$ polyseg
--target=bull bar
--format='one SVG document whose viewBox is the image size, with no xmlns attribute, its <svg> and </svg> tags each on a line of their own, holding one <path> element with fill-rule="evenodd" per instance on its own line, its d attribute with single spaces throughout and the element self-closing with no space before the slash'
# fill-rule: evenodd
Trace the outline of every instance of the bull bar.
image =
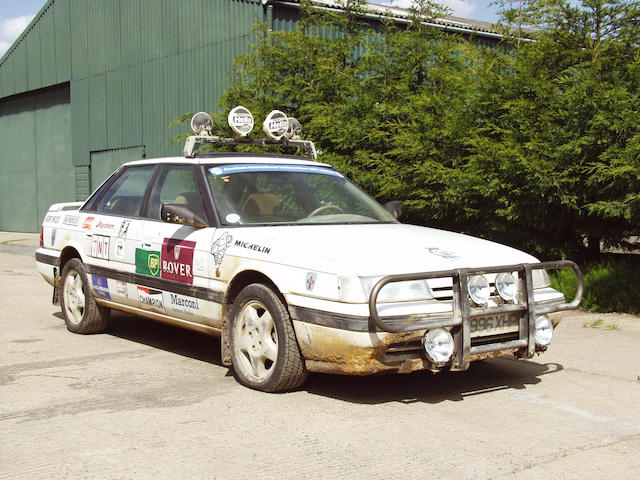
<svg viewBox="0 0 640 480">
<path fill-rule="evenodd" d="M 393 333 L 398 333 L 442 327 L 460 327 L 452 331 L 455 348 L 455 354 L 452 361 L 452 370 L 467 370 L 471 355 L 487 353 L 500 350 L 515 349 L 521 350 L 526 358 L 531 358 L 535 352 L 535 321 L 537 315 L 554 312 L 576 309 L 582 300 L 584 289 L 583 275 L 577 264 L 571 261 L 564 260 L 529 264 L 521 264 L 468 269 L 464 268 L 421 273 L 392 275 L 384 277 L 375 284 L 369 296 L 369 306 L 370 318 L 380 330 Z M 423 280 L 452 277 L 453 286 L 452 314 L 438 318 L 433 318 L 417 326 L 406 323 L 398 327 L 390 325 L 380 318 L 377 309 L 377 297 L 383 287 L 390 283 L 417 280 Z M 519 292 L 527 292 L 514 304 L 503 304 L 493 307 L 471 307 L 468 291 L 468 278 L 473 275 L 502 273 L 503 272 L 518 272 Z M 556 270 L 570 267 L 576 276 L 577 287 L 574 299 L 568 303 L 535 306 L 532 270 Z M 528 321 L 520 322 L 519 339 L 476 346 L 471 346 L 470 318 L 510 312 L 520 312 Z"/>
</svg>

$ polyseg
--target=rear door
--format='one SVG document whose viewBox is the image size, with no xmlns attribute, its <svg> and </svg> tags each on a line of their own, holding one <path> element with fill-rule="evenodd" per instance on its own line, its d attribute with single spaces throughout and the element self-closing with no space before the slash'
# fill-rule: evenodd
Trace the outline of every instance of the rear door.
<svg viewBox="0 0 640 480">
<path fill-rule="evenodd" d="M 97 295 L 104 299 L 120 303 L 136 306 L 134 273 L 135 269 L 135 250 L 140 241 L 142 222 L 140 217 L 144 204 L 145 193 L 154 174 L 155 166 L 149 165 L 125 168 L 114 181 L 103 186 L 104 191 L 98 192 L 96 200 L 82 222 L 82 228 L 85 233 L 86 251 L 91 258 L 87 260 L 92 278 L 92 285 Z"/>
</svg>

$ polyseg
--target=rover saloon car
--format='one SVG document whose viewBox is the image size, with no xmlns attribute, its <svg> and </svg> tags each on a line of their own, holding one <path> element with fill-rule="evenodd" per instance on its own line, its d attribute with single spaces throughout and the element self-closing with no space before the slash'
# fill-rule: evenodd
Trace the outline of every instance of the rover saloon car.
<svg viewBox="0 0 640 480">
<path fill-rule="evenodd" d="M 187 140 L 184 157 L 140 160 L 123 164 L 84 202 L 52 205 L 42 223 L 41 246 L 36 253 L 37 269 L 54 288 L 54 302 L 60 302 L 68 330 L 82 335 L 106 330 L 111 309 L 145 317 L 219 336 L 223 363 L 232 367 L 238 381 L 251 388 L 272 392 L 297 388 L 311 372 L 363 375 L 385 372 L 407 373 L 418 370 L 466 370 L 473 360 L 503 356 L 529 358 L 549 347 L 555 326 L 547 314 L 577 307 L 582 294 L 581 270 L 570 261 L 544 262 L 510 247 L 456 233 L 401 223 L 388 211 L 329 165 L 317 161 L 313 143 L 299 140 L 299 124 L 276 110 L 265 121 L 266 140 L 246 140 L 254 120 L 247 110 L 237 106 L 228 119 L 237 137 L 223 138 L 211 135 L 211 118 L 199 113 L 191 123 L 196 133 Z M 302 151 L 304 155 L 198 152 L 200 145 L 245 144 L 275 143 Z M 577 276 L 578 290 L 571 302 L 550 286 L 547 270 L 569 268 Z"/>
</svg>

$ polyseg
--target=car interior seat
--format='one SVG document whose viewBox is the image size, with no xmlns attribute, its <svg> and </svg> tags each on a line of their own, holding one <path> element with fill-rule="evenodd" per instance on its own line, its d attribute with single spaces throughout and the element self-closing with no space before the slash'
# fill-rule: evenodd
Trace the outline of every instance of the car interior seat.
<svg viewBox="0 0 640 480">
<path fill-rule="evenodd" d="M 262 193 L 264 194 L 255 193 L 250 195 L 249 195 L 243 207 L 243 216 L 253 218 L 261 216 L 272 216 L 275 210 L 280 204 L 278 199 L 274 194 Z"/>
</svg>

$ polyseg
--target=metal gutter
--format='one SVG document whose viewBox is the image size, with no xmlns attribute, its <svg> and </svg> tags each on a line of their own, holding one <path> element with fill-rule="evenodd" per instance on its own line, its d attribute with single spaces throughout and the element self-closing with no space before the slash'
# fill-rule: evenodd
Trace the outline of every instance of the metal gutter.
<svg viewBox="0 0 640 480">
<path fill-rule="evenodd" d="M 471 35 L 476 35 L 488 38 L 496 39 L 500 39 L 504 38 L 504 35 L 496 33 L 477 30 L 470 27 L 459 27 L 426 21 L 421 24 L 430 27 L 440 29 L 440 30 Z M 379 20 L 387 18 L 391 18 L 395 21 L 402 24 L 407 24 L 412 23 L 411 19 L 405 18 L 398 16 L 391 16 L 380 13 L 365 13 L 361 16 L 365 18 Z M 280 5 L 300 9 L 300 4 L 296 2 L 291 2 L 280 0 L 263 0 L 262 2 L 265 6 L 269 4 Z M 314 8 L 321 10 L 334 11 L 340 11 L 340 7 L 335 7 L 314 5 Z"/>
</svg>

